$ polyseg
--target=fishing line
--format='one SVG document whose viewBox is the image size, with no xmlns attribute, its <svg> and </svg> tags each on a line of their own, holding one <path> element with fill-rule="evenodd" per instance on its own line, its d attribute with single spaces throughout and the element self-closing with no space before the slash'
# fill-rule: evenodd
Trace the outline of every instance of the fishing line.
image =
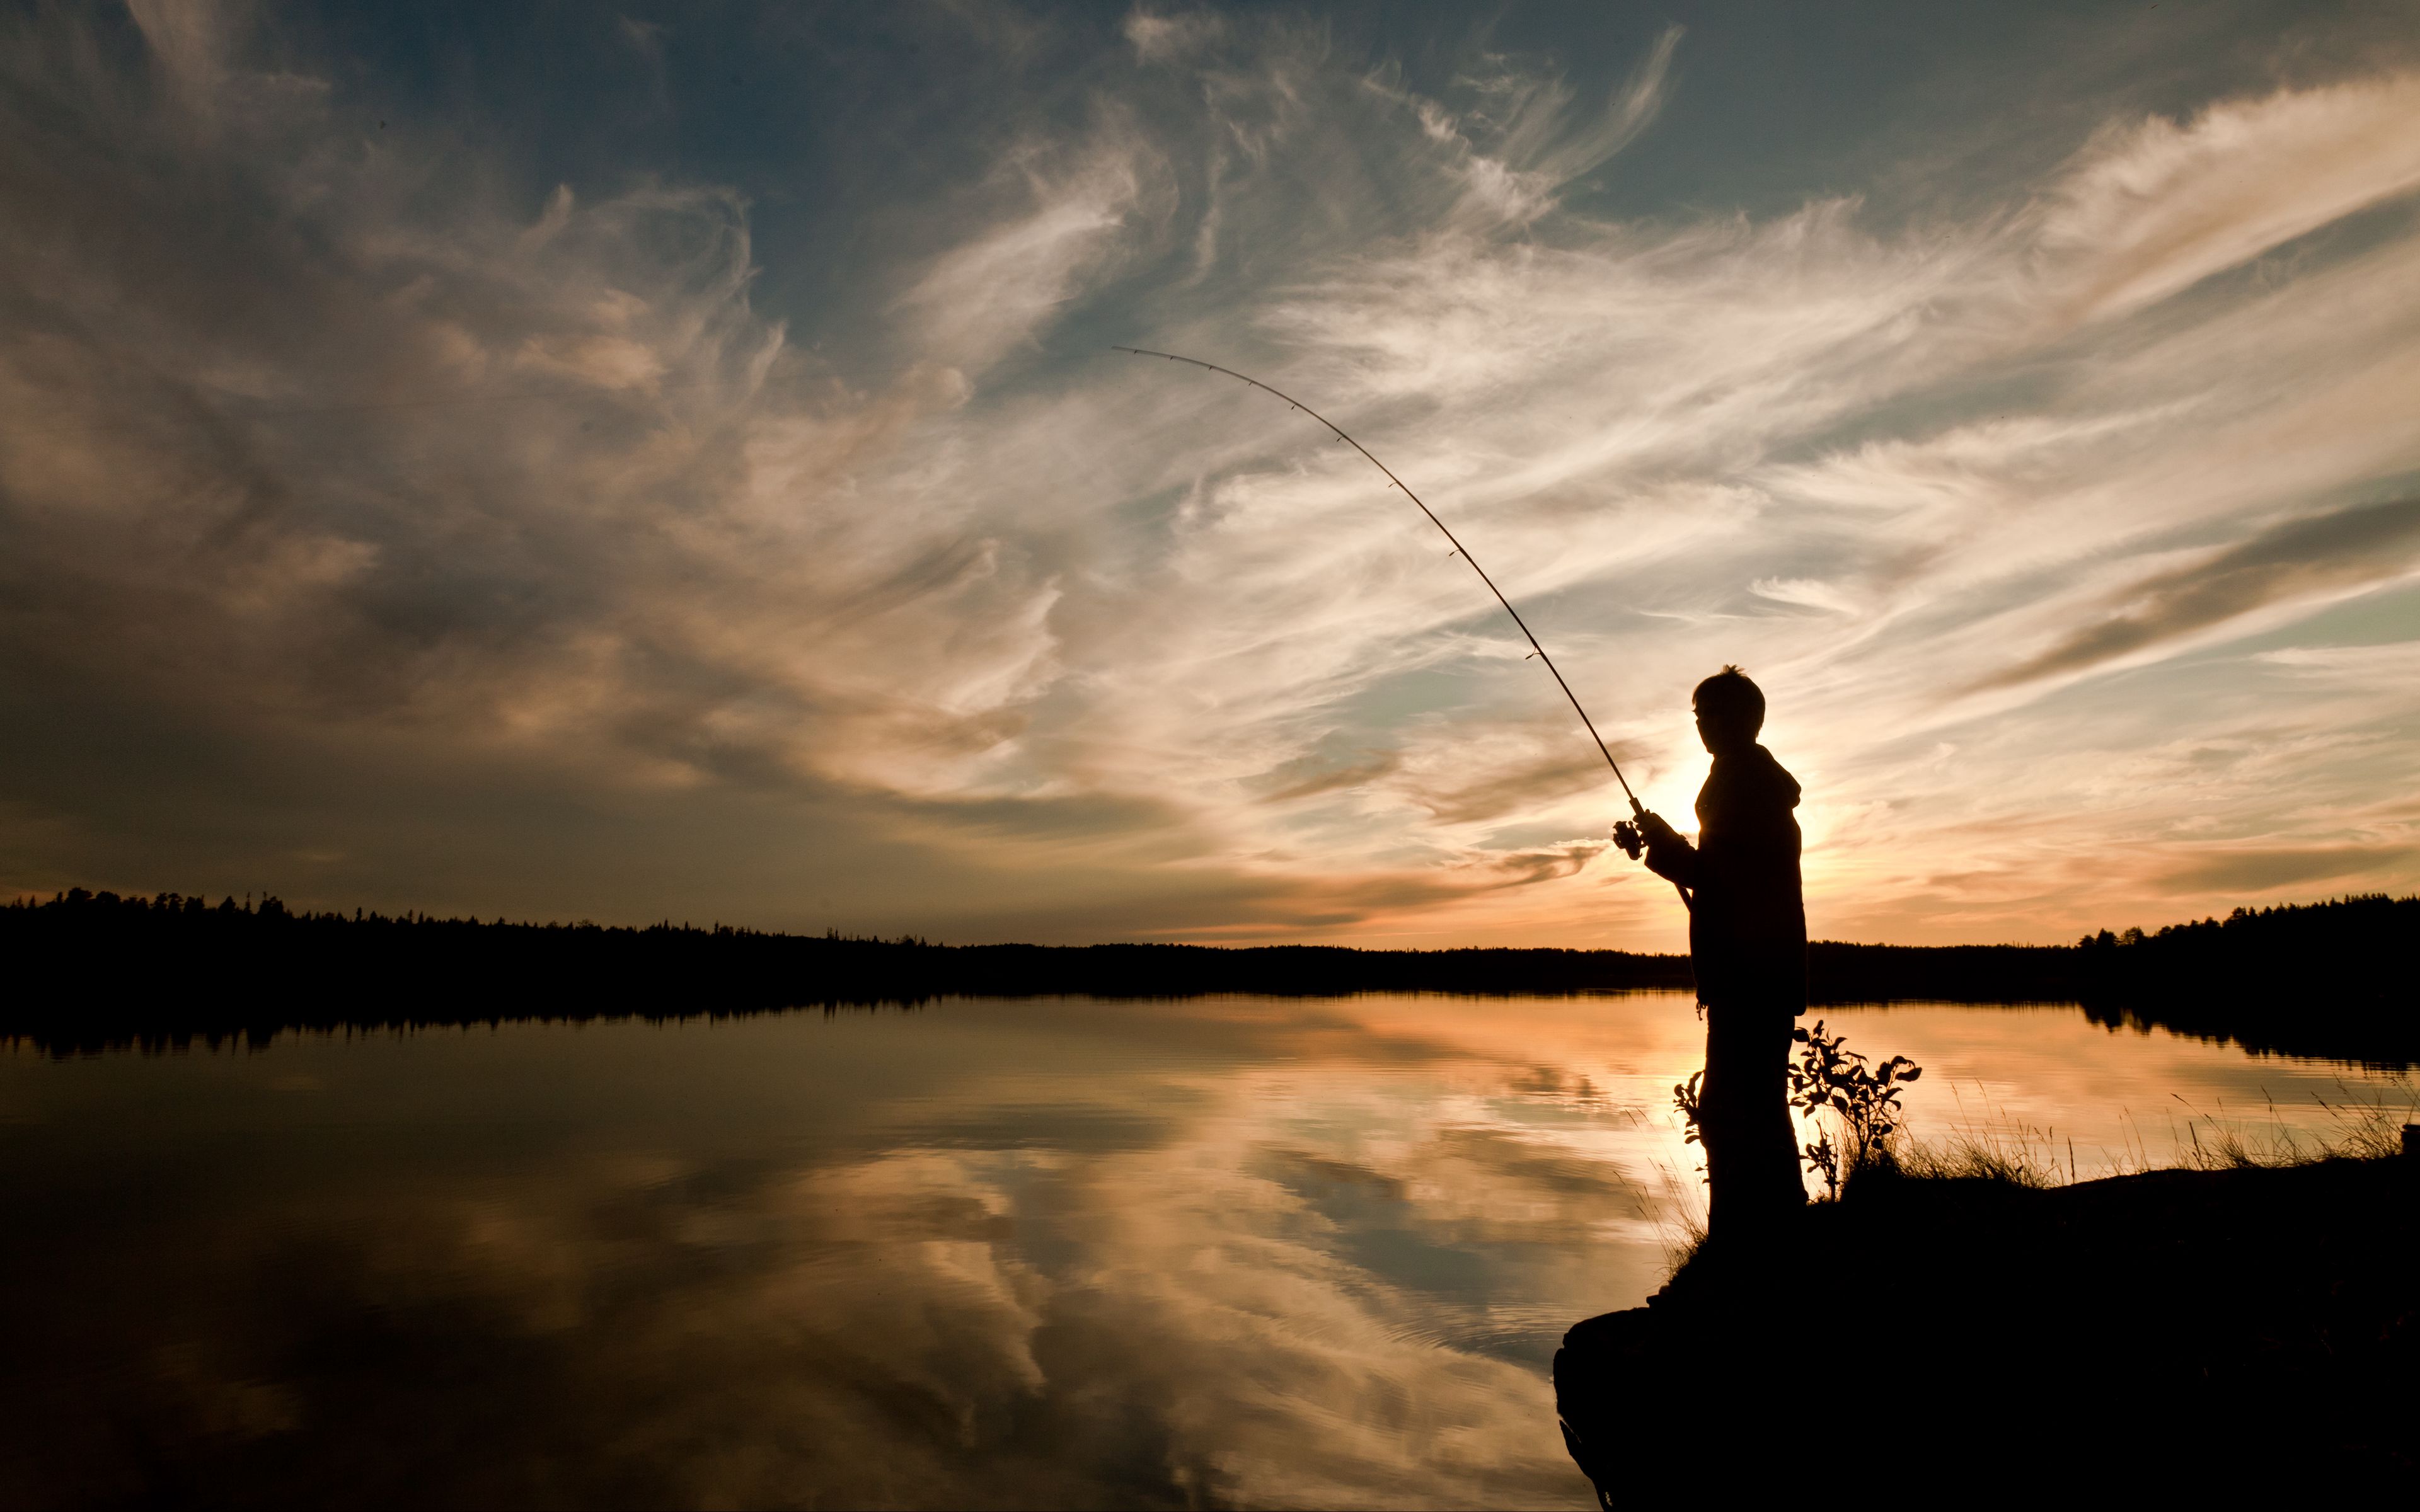
<svg viewBox="0 0 2420 1512">
<path fill-rule="evenodd" d="M 1308 405 L 1259 380 L 1208 362 L 1162 351 L 1112 345 L 1111 350 L 1183 363 L 1233 378 L 1284 401 L 1293 409 L 1311 417 L 1361 455 L 1389 479 L 1452 544 L 1453 552 L 1471 567 L 1516 625 L 1572 704 L 1623 792 L 1636 819 L 1646 813 L 1583 706 L 1522 616 L 1444 522 L 1392 471 L 1347 433 Z M 1687 890 L 1676 882 L 1674 886 L 1685 904 L 1691 902 Z"/>
</svg>

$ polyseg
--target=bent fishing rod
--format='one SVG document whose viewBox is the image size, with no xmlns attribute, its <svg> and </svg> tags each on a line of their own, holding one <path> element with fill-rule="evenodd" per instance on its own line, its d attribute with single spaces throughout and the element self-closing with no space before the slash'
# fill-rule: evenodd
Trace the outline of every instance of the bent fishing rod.
<svg viewBox="0 0 2420 1512">
<path fill-rule="evenodd" d="M 1177 354 L 1124 346 L 1111 346 L 1111 350 L 1183 363 L 1231 378 L 1267 393 L 1326 427 L 1340 440 L 1353 448 L 1388 478 L 1453 545 L 1453 552 L 1469 565 L 1511 617 L 1571 703 L 1621 787 L 1636 820 L 1646 816 L 1643 808 L 1579 701 L 1522 616 L 1444 522 L 1398 476 L 1364 446 L 1310 406 L 1259 380 L 1208 362 Z M 1675 881 L 1675 889 L 1685 905 L 1694 905 L 1686 888 Z"/>
</svg>

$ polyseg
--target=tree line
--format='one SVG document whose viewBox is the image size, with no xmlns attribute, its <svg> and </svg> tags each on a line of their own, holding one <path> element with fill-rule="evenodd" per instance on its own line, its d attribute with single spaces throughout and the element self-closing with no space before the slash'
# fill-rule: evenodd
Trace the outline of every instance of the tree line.
<svg viewBox="0 0 2420 1512">
<path fill-rule="evenodd" d="M 632 1016 L 660 1020 L 848 1004 L 923 1002 L 947 995 L 1174 996 L 1222 993 L 1287 995 L 1418 991 L 1482 995 L 1689 989 L 1687 957 L 1606 949 L 1517 949 L 1371 950 L 1314 945 L 1234 948 L 1169 944 L 946 946 L 913 936 L 807 935 L 664 921 L 642 927 L 294 910 L 279 900 L 126 895 L 76 888 L 0 907 L 0 942 L 11 988 L 0 1009 L 0 1034 L 55 1053 L 267 1038 L 285 1028 L 382 1028 Z M 1810 999 L 1818 1004 L 1919 1000 L 2082 1003 L 2101 1023 L 2161 1026 L 2268 1051 L 2409 1064 L 2420 1058 L 2420 1016 L 2401 965 L 2420 930 L 2420 900 L 2376 895 L 2235 913 L 2165 927 L 2086 935 L 2072 946 L 1903 947 L 1819 941 L 1809 948 Z"/>
</svg>

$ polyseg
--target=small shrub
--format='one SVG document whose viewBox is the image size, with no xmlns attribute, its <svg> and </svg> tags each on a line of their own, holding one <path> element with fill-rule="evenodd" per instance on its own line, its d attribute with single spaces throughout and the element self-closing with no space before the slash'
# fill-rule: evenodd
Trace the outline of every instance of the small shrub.
<svg viewBox="0 0 2420 1512">
<path fill-rule="evenodd" d="M 1674 1105 L 1683 1118 L 1684 1144 L 1702 1144 L 1701 1109 L 1701 1083 L 1705 1072 L 1701 1070 L 1692 1073 L 1684 1083 L 1676 1085 L 1673 1089 Z"/>
<path fill-rule="evenodd" d="M 1900 1103 L 1902 1087 L 1920 1078 L 1921 1069 L 1906 1057 L 1894 1056 L 1877 1067 L 1869 1067 L 1865 1055 L 1845 1050 L 1844 1037 L 1829 1034 L 1821 1019 L 1811 1029 L 1793 1029 L 1792 1039 L 1805 1048 L 1790 1071 L 1791 1103 L 1817 1116 L 1828 1109 L 1838 1125 L 1843 1140 L 1836 1149 L 1827 1131 L 1819 1125 L 1818 1138 L 1801 1152 L 1810 1167 L 1824 1177 L 1827 1196 L 1837 1198 L 1846 1176 L 1879 1157 L 1885 1157 L 1903 1117 Z"/>
<path fill-rule="evenodd" d="M 1701 1116 L 1702 1106 L 1701 1084 L 1705 1072 L 1701 1070 L 1691 1074 L 1685 1082 L 1673 1087 L 1674 1108 L 1683 1116 L 1684 1144 L 1703 1146 Z M 1705 1165 L 1699 1165 L 1698 1172 L 1702 1182 L 1711 1185 L 1710 1169 Z"/>
</svg>

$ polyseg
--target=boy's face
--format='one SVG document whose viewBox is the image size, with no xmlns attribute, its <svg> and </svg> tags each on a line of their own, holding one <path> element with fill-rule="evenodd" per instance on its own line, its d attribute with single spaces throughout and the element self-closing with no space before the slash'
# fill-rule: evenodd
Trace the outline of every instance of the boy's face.
<svg viewBox="0 0 2420 1512">
<path fill-rule="evenodd" d="M 1753 732 L 1741 732 L 1736 721 L 1726 719 L 1721 713 L 1707 711 L 1693 704 L 1697 726 L 1702 744 L 1709 753 L 1718 755 L 1730 750 L 1743 749 L 1753 742 Z"/>
</svg>

